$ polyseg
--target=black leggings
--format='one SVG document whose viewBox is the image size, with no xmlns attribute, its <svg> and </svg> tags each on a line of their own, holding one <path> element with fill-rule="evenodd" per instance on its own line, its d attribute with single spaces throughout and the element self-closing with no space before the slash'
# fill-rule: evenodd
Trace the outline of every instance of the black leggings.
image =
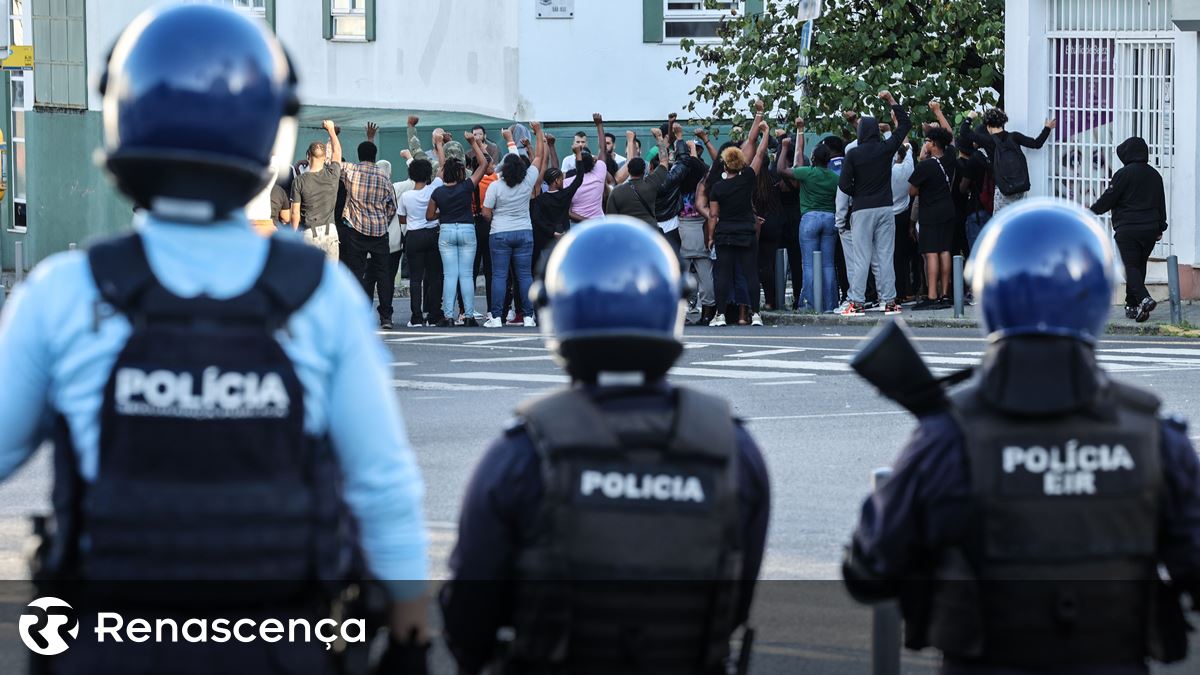
<svg viewBox="0 0 1200 675">
<path fill-rule="evenodd" d="M 1126 281 L 1126 292 L 1125 305 L 1131 307 L 1136 307 L 1146 298 L 1151 297 L 1145 286 L 1147 262 L 1161 233 L 1156 229 L 1133 229 L 1121 228 L 1116 231 L 1114 238 L 1124 266 Z"/>
<path fill-rule="evenodd" d="M 749 290 L 751 311 L 755 313 L 759 312 L 760 298 L 756 251 L 754 246 L 744 247 L 717 245 L 717 258 L 714 265 L 714 278 L 716 301 L 719 311 L 723 309 L 731 302 L 733 295 L 735 266 L 739 266 Z"/>
<path fill-rule="evenodd" d="M 442 318 L 441 306 L 442 298 L 443 271 L 440 253 L 438 247 L 438 228 L 434 227 L 407 231 L 405 242 L 405 251 L 408 258 L 410 273 L 410 305 L 413 323 L 429 322 L 434 324 Z"/>
</svg>

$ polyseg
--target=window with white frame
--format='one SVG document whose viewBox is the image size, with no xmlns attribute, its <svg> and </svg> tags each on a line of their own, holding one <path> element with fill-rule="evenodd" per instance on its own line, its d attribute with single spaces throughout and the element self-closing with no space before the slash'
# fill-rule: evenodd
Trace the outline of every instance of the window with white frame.
<svg viewBox="0 0 1200 675">
<path fill-rule="evenodd" d="M 34 71 L 13 71 L 10 78 L 10 100 L 11 104 L 10 135 L 8 149 L 9 183 L 8 188 L 12 193 L 14 207 L 12 229 L 23 232 L 27 225 L 27 210 L 26 189 L 28 173 L 26 147 L 26 116 L 33 109 Z M 9 18 L 11 45 L 30 45 L 32 41 L 31 0 L 11 0 L 9 4 L 10 11 Z"/>
<path fill-rule="evenodd" d="M 230 7 L 256 18 L 268 20 L 270 15 L 269 8 L 273 8 L 276 0 L 192 0 L 193 2 Z"/>
<path fill-rule="evenodd" d="M 334 39 L 357 40 L 367 40 L 367 0 L 332 0 L 331 9 L 332 35 Z"/>
<path fill-rule="evenodd" d="M 718 41 L 718 28 L 722 20 L 733 15 L 735 11 L 739 13 L 744 11 L 744 3 L 740 0 L 664 0 L 664 25 L 663 38 L 665 42 L 677 42 L 683 38 L 704 41 Z"/>
</svg>

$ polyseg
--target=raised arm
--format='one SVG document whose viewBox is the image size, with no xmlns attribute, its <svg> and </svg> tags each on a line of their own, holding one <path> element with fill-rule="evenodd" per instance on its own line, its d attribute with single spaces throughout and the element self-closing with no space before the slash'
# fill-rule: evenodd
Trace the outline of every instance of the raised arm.
<svg viewBox="0 0 1200 675">
<path fill-rule="evenodd" d="M 336 126 L 332 120 L 323 120 L 322 125 L 330 137 L 331 151 L 330 161 L 334 163 L 340 163 L 342 160 L 342 148 L 336 130 Z"/>
<path fill-rule="evenodd" d="M 1014 140 L 1020 145 L 1032 149 L 1038 149 L 1042 148 L 1049 137 L 1053 129 L 1058 125 L 1055 117 L 1047 120 L 1040 134 L 1034 140 L 1020 133 L 1013 133 Z"/>
<path fill-rule="evenodd" d="M 795 121 L 796 133 L 796 148 L 793 160 L 793 167 L 804 166 L 808 165 L 807 157 L 805 155 L 805 138 L 804 134 L 805 128 L 805 121 L 798 116 Z"/>
<path fill-rule="evenodd" d="M 608 157 L 607 146 L 604 131 L 603 121 L 601 113 L 593 113 L 593 119 L 597 134 L 599 149 L 597 156 L 598 161 L 607 162 Z"/>
<path fill-rule="evenodd" d="M 554 135 L 547 133 L 543 134 L 545 140 L 547 153 L 547 167 L 557 167 L 561 166 L 556 147 L 556 139 Z"/>
<path fill-rule="evenodd" d="M 697 128 L 694 132 L 695 136 L 702 141 L 712 161 L 716 161 L 718 157 L 718 154 L 716 149 L 710 140 L 708 132 L 702 128 Z"/>
<path fill-rule="evenodd" d="M 905 110 L 896 101 L 890 91 L 884 90 L 879 93 L 879 97 L 887 102 L 891 108 L 897 119 L 897 127 L 893 132 L 891 137 L 883 142 L 883 146 L 887 149 L 888 154 L 893 154 L 898 151 L 899 147 L 904 139 L 911 133 L 912 127 L 911 119 Z"/>
<path fill-rule="evenodd" d="M 756 132 L 759 137 L 758 145 L 751 164 L 751 168 L 758 174 L 762 171 L 768 153 L 767 149 L 769 144 L 770 133 L 769 124 L 764 121 L 759 121 L 752 135 Z"/>
<path fill-rule="evenodd" d="M 655 140 L 661 165 L 665 165 L 668 161 L 668 149 L 666 140 L 660 129 L 656 127 L 650 130 L 651 134 Z"/>
<path fill-rule="evenodd" d="M 776 163 L 776 172 L 780 177 L 789 176 L 790 178 L 791 172 L 788 166 L 787 155 L 791 148 L 792 142 L 790 138 L 785 135 L 780 140 L 780 148 Z"/>
<path fill-rule="evenodd" d="M 535 134 L 537 143 L 536 155 L 531 165 L 537 169 L 537 176 L 534 187 L 534 196 L 538 193 L 541 186 L 546 165 L 546 143 L 543 128 L 540 122 L 536 121 L 531 121 L 531 127 Z"/>
<path fill-rule="evenodd" d="M 755 113 L 755 117 L 747 138 L 741 148 L 744 154 L 748 157 L 753 155 L 758 140 L 758 136 L 761 132 L 761 124 L 763 120 L 764 102 L 760 99 L 755 99 L 754 103 Z"/>
<path fill-rule="evenodd" d="M 940 126 L 948 132 L 953 134 L 954 130 L 952 126 L 948 121 L 943 112 L 939 101 L 930 101 L 928 105 L 930 109 L 934 114 Z"/>
<path fill-rule="evenodd" d="M 465 140 L 470 144 L 475 154 L 477 161 L 477 167 L 469 178 L 474 185 L 478 186 L 479 183 L 486 174 L 491 164 L 491 159 L 487 157 L 481 143 L 475 137 L 473 133 L 465 130 L 464 135 Z"/>
<path fill-rule="evenodd" d="M 636 135 L 632 130 L 625 131 L 626 141 L 627 162 L 618 171 L 614 177 L 615 183 L 620 184 L 628 179 L 628 171 L 629 162 L 637 157 L 635 141 Z"/>
</svg>

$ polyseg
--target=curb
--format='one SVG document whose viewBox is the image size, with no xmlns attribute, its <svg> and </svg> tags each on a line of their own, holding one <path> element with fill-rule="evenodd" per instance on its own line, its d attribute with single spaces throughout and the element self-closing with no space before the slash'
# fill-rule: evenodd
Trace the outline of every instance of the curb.
<svg viewBox="0 0 1200 675">
<path fill-rule="evenodd" d="M 881 314 L 859 318 L 834 315 L 767 311 L 762 313 L 762 317 L 767 325 L 776 326 L 836 326 L 873 327 L 883 322 L 887 317 Z M 917 328 L 979 329 L 979 323 L 971 318 L 922 317 L 918 314 L 907 312 L 901 315 L 909 327 Z M 1157 323 L 1135 324 L 1109 323 L 1105 332 L 1112 335 L 1132 335 L 1153 336 L 1166 334 L 1163 328 L 1169 324 Z"/>
</svg>

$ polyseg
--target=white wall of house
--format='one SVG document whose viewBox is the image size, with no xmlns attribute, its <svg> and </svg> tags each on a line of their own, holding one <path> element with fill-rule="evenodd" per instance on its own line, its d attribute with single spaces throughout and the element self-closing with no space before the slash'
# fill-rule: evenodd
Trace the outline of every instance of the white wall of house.
<svg viewBox="0 0 1200 675">
<path fill-rule="evenodd" d="M 371 43 L 323 40 L 319 0 L 276 0 L 276 31 L 291 55 L 300 77 L 303 101 L 319 105 L 459 111 L 513 119 L 540 119 L 548 122 L 589 120 L 596 110 L 615 120 L 656 120 L 683 108 L 698 77 L 665 70 L 667 60 L 681 54 L 677 44 L 642 43 L 642 0 L 576 0 L 573 19 L 538 19 L 536 0 L 462 0 L 431 2 L 377 1 L 377 40 Z M 93 81 L 102 72 L 107 51 L 132 18 L 158 0 L 87 0 L 87 42 L 88 72 Z M 99 110 L 102 101 L 91 86 L 89 108 Z"/>
<path fill-rule="evenodd" d="M 520 0 L 520 97 L 518 116 L 527 119 L 536 118 L 548 121 L 588 120 L 597 110 L 614 120 L 663 120 L 670 111 L 680 112 L 690 98 L 689 93 L 700 80 L 694 70 L 688 75 L 666 69 L 666 62 L 682 53 L 676 43 L 643 43 L 642 0 L 575 0 L 573 19 L 538 19 L 536 13 L 537 0 Z M 709 115 L 711 106 L 696 109 L 696 116 Z"/>
<path fill-rule="evenodd" d="M 1200 34 L 1171 29 L 1165 33 L 1173 42 L 1174 166 L 1171 178 L 1170 202 L 1171 252 L 1178 256 L 1181 267 L 1200 267 L 1200 238 L 1197 234 L 1197 218 L 1200 213 L 1200 190 L 1196 190 L 1200 166 L 1200 115 L 1196 112 L 1200 102 L 1198 59 L 1200 55 Z M 1005 104 L 1010 120 L 1009 128 L 1032 134 L 1039 130 L 1052 105 L 1049 75 L 1052 68 L 1048 29 L 1052 0 L 1012 0 L 1006 3 Z M 1027 151 L 1034 194 L 1048 194 L 1049 151 Z M 1120 40 L 1137 39 L 1140 33 L 1122 30 L 1120 25 L 1117 32 L 1096 32 L 1096 37 Z M 1163 284 L 1166 279 L 1166 265 L 1152 262 L 1147 281 Z M 1181 271 L 1181 277 L 1198 278 L 1193 275 Z M 1125 139 L 1115 138 L 1114 145 Z M 1184 278 L 1185 294 L 1188 279 Z"/>
</svg>

